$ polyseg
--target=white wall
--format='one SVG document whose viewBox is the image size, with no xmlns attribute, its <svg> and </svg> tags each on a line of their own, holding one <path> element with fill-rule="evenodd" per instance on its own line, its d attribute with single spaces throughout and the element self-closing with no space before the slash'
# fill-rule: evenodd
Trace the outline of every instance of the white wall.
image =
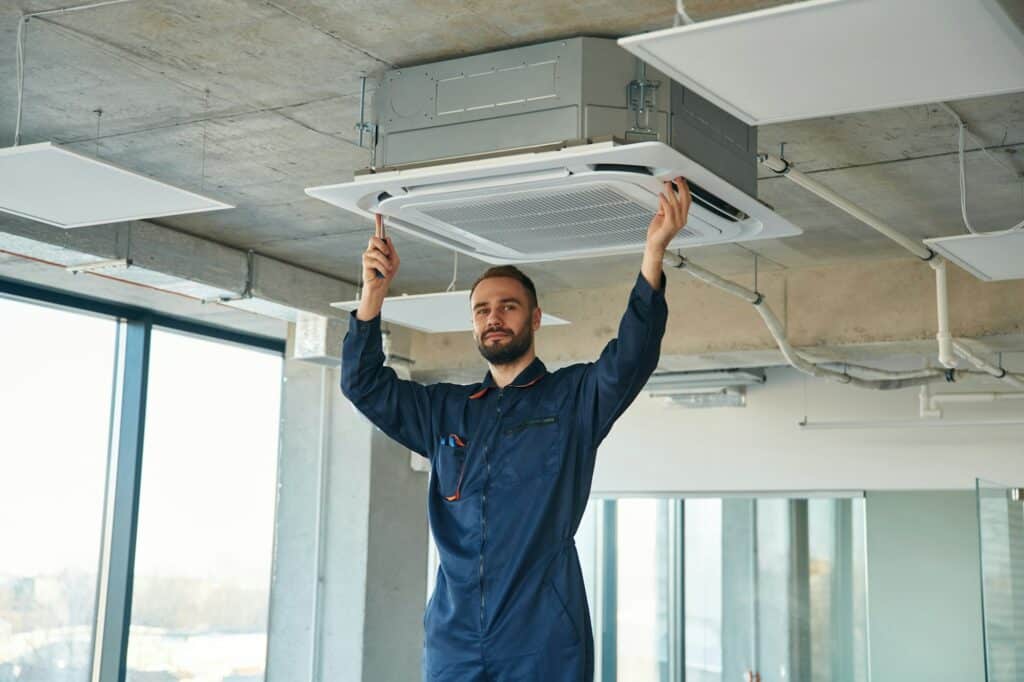
<svg viewBox="0 0 1024 682">
<path fill-rule="evenodd" d="M 961 489 L 973 487 L 976 476 L 1004 483 L 1024 484 L 1024 426 L 803 431 L 798 425 L 806 413 L 810 421 L 908 419 L 918 416 L 917 388 L 886 392 L 854 388 L 804 376 L 788 368 L 768 370 L 766 385 L 749 388 L 746 408 L 685 409 L 642 394 L 615 426 L 599 452 L 593 490 L 597 494 L 631 492 L 816 491 L 907 489 Z M 1024 420 L 1024 400 L 982 406 L 958 405 L 946 407 L 946 419 L 996 418 Z M 979 385 L 939 385 L 937 391 L 1001 390 L 998 384 L 986 383 Z"/>
</svg>

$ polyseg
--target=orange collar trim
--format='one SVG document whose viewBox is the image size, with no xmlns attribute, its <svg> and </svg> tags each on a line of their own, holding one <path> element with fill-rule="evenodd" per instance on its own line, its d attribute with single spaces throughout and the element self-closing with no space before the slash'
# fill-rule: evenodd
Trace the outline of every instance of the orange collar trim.
<svg viewBox="0 0 1024 682">
<path fill-rule="evenodd" d="M 481 398 L 490 390 L 491 386 L 486 386 L 469 396 L 470 401 Z M 546 374 L 542 374 L 542 375 L 525 384 L 518 385 L 510 384 L 511 387 L 518 388 L 525 388 L 530 387 L 539 382 Z"/>
</svg>

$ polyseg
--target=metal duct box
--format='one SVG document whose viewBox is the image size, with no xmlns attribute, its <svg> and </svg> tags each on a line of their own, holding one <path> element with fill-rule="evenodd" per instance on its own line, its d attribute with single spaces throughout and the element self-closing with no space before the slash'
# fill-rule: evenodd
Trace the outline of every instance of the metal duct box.
<svg viewBox="0 0 1024 682">
<path fill-rule="evenodd" d="M 371 219 L 380 214 L 388 227 L 490 263 L 525 263 L 621 254 L 641 251 L 665 181 L 681 175 L 687 178 L 693 197 L 690 220 L 669 247 L 678 248 L 799 235 L 800 230 L 756 199 L 756 130 L 649 68 L 608 39 L 576 38 L 387 72 L 375 100 L 378 125 L 374 168 L 345 183 L 306 188 L 307 194 Z"/>
<path fill-rule="evenodd" d="M 624 141 L 664 141 L 749 195 L 756 196 L 756 130 L 632 56 L 612 39 L 580 37 L 445 61 L 386 72 L 375 97 L 378 131 L 375 161 L 376 170 L 388 170 L 477 156 L 559 148 L 568 143 L 583 143 L 614 138 Z"/>
</svg>

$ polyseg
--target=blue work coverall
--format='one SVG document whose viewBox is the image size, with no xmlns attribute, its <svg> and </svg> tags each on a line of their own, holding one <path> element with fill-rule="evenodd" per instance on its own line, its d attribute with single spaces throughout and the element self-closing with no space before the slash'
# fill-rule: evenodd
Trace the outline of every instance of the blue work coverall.
<svg viewBox="0 0 1024 682">
<path fill-rule="evenodd" d="M 667 317 L 662 274 L 661 289 L 653 289 L 641 274 L 633 288 L 615 340 L 609 342 L 596 362 L 576 364 L 550 373 L 537 358 L 509 385 L 499 390 L 489 372 L 479 385 L 422 384 L 398 379 L 393 370 L 384 366 L 379 317 L 362 322 L 353 315 L 343 345 L 341 387 L 346 397 L 388 436 L 432 461 L 427 512 L 440 559 L 435 589 L 426 609 L 423 679 L 450 682 L 591 682 L 594 668 L 593 639 L 583 579 L 573 539 L 587 504 L 598 445 L 641 390 L 657 365 Z"/>
</svg>

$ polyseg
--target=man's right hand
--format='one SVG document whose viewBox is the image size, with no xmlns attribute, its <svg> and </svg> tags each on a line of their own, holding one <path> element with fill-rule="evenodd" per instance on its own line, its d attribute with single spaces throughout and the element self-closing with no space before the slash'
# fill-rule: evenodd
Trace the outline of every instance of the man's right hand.
<svg viewBox="0 0 1024 682">
<path fill-rule="evenodd" d="M 375 236 L 370 239 L 367 249 L 362 256 L 362 276 L 363 284 L 361 301 L 357 314 L 358 319 L 366 321 L 371 320 L 379 314 L 391 283 L 400 268 L 400 258 L 390 238 L 380 238 Z"/>
</svg>

